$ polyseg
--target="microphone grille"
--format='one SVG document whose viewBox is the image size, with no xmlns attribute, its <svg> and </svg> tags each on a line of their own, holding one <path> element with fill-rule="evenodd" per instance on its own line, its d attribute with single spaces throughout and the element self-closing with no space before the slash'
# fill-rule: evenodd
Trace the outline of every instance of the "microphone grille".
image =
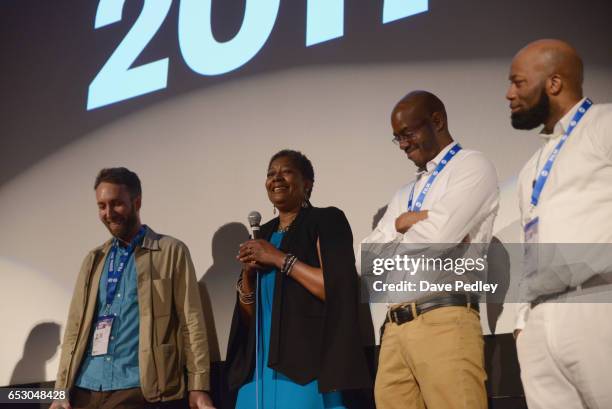
<svg viewBox="0 0 612 409">
<path fill-rule="evenodd" d="M 257 226 L 259 226 L 261 221 L 262 216 L 261 215 L 258 211 L 251 211 L 248 216 L 249 225 L 252 227 Z"/>
</svg>

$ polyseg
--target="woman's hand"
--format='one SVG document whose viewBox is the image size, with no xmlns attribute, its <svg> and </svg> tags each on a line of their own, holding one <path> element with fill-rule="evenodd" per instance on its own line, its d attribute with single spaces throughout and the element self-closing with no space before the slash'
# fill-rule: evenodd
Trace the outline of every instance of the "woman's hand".
<svg viewBox="0 0 612 409">
<path fill-rule="evenodd" d="M 250 279 L 254 277 L 257 271 L 257 270 L 262 268 L 262 266 L 258 265 L 255 263 L 242 263 L 242 268 L 243 278 L 246 279 Z M 239 256 L 236 257 L 239 259 Z"/>
<path fill-rule="evenodd" d="M 281 269 L 286 255 L 267 241 L 260 239 L 256 240 L 250 240 L 241 244 L 239 249 L 238 260 L 248 266 L 253 266 L 254 268 L 269 267 L 275 267 Z"/>
</svg>

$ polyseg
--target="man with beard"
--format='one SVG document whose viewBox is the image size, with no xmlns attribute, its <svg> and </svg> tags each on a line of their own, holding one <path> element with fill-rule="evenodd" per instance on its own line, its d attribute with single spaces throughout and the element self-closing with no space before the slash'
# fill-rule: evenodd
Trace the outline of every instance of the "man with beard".
<svg viewBox="0 0 612 409">
<path fill-rule="evenodd" d="M 448 128 L 446 110 L 441 100 L 428 91 L 415 91 L 408 94 L 396 104 L 390 117 L 395 142 L 403 153 L 417 166 L 416 180 L 399 189 L 389 204 L 384 215 L 373 232 L 362 241 L 362 253 L 374 252 L 376 258 L 390 249 L 416 247 L 436 252 L 438 247 L 455 248 L 461 243 L 475 243 L 465 246 L 474 253 L 474 258 L 483 257 L 492 236 L 492 229 L 498 206 L 498 188 L 496 170 L 490 161 L 480 152 L 463 148 L 453 140 Z M 437 292 L 433 294 L 403 293 L 389 307 L 382 337 L 378 369 L 375 386 L 376 407 L 380 409 L 483 409 L 487 407 L 485 380 L 483 337 L 480 323 L 478 298 L 473 294 L 462 292 Z M 452 271 L 443 274 L 437 271 L 426 271 L 428 279 L 460 281 L 465 278 Z M 381 251 L 370 250 L 379 246 Z"/>
<path fill-rule="evenodd" d="M 612 408 L 612 389 L 609 382 L 612 365 L 612 297 L 609 287 L 612 282 L 612 264 L 593 269 L 606 258 L 585 257 L 584 263 L 554 265 L 542 262 L 542 253 L 547 253 L 551 243 L 590 243 L 588 248 L 601 248 L 612 241 L 612 221 L 610 210 L 612 199 L 612 105 L 595 105 L 582 94 L 583 64 L 576 50 L 567 43 L 557 40 L 540 40 L 529 44 L 515 55 L 510 70 L 510 84 L 506 97 L 510 102 L 512 126 L 517 129 L 531 129 L 543 125 L 540 135 L 544 143 L 522 169 L 518 182 L 519 202 L 526 246 L 526 271 L 521 284 L 526 303 L 521 306 L 515 332 L 522 379 L 529 409 L 567 408 Z M 584 303 L 587 294 L 597 294 L 599 299 L 608 302 Z M 540 261 L 534 258 L 532 254 L 539 254 Z M 567 249 L 562 255 L 568 259 Z"/>
<path fill-rule="evenodd" d="M 141 224 L 139 213 L 142 199 L 140 180 L 136 174 L 125 168 L 108 168 L 100 171 L 94 184 L 99 217 L 113 237 L 87 254 L 77 279 L 66 325 L 55 389 L 69 389 L 70 400 L 54 402 L 50 408 L 164 408 L 181 407 L 187 389 L 190 409 L 213 408 L 207 391 L 209 387 L 209 359 L 207 337 L 194 268 L 186 245 L 174 238 L 156 233 L 149 227 Z"/>
</svg>

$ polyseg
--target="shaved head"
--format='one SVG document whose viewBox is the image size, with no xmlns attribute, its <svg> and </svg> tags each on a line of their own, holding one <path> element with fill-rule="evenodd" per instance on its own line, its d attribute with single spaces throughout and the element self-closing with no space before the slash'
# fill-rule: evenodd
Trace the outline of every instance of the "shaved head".
<svg viewBox="0 0 612 409">
<path fill-rule="evenodd" d="M 400 100 L 396 105 L 394 109 L 394 113 L 398 110 L 408 110 L 413 111 L 421 116 L 430 116 L 436 112 L 442 114 L 446 123 L 446 110 L 444 104 L 437 96 L 430 92 L 421 90 L 417 90 L 409 93 Z"/>
<path fill-rule="evenodd" d="M 582 93 L 583 73 L 583 62 L 576 49 L 569 44 L 563 41 L 554 39 L 543 39 L 532 42 L 519 51 L 514 58 L 513 65 L 515 60 L 526 67 L 543 76 L 543 78 L 555 75 L 561 76 L 568 87 L 574 92 Z"/>
<path fill-rule="evenodd" d="M 532 129 L 544 123 L 546 132 L 551 132 L 556 122 L 582 98 L 583 68 L 583 62 L 575 48 L 563 41 L 554 39 L 543 39 L 530 43 L 520 50 L 513 58 L 509 77 L 510 83 L 506 97 L 510 102 L 512 125 L 518 129 Z"/>
</svg>

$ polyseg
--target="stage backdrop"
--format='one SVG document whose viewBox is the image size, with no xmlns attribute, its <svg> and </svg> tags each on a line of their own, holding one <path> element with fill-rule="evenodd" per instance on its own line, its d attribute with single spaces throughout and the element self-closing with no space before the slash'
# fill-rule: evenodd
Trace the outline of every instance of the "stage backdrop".
<svg viewBox="0 0 612 409">
<path fill-rule="evenodd" d="M 344 210 L 353 229 L 355 247 L 372 228 L 373 220 L 398 187 L 413 179 L 415 168 L 391 141 L 389 115 L 394 103 L 410 90 L 423 89 L 436 93 L 446 104 L 451 134 L 466 147 L 484 151 L 497 167 L 502 200 L 494 231 L 502 242 L 517 242 L 519 229 L 515 179 L 519 169 L 541 142 L 536 132 L 517 132 L 510 127 L 508 102 L 504 98 L 510 61 L 515 52 L 529 41 L 545 37 L 563 38 L 578 47 L 586 63 L 585 93 L 597 102 L 612 101 L 611 7 L 607 1 L 560 2 L 556 0 L 430 0 L 222 0 L 110 0 L 92 1 L 4 0 L 0 12 L 1 75 L 0 146 L 0 304 L 4 322 L 0 346 L 0 385 L 55 379 L 60 340 L 76 275 L 86 252 L 109 238 L 106 230 L 98 220 L 93 188 L 94 177 L 101 167 L 125 166 L 137 172 L 143 181 L 142 220 L 156 230 L 179 238 L 188 244 L 196 266 L 209 322 L 214 360 L 224 359 L 239 266 L 234 259 L 238 244 L 247 238 L 246 215 L 257 209 L 268 219 L 274 216 L 263 186 L 269 157 L 283 147 L 301 150 L 313 161 L 316 179 L 312 199 L 314 206 L 336 206 Z M 514 316 L 512 304 L 501 309 L 484 309 L 482 319 L 484 332 L 511 332 Z M 382 306 L 374 306 L 376 325 L 380 324 Z"/>
</svg>

